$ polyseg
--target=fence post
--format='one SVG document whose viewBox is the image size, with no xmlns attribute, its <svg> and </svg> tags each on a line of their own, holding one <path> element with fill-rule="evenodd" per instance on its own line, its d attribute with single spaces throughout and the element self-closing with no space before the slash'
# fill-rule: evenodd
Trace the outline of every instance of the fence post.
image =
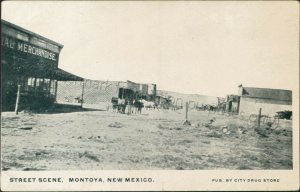
<svg viewBox="0 0 300 192">
<path fill-rule="evenodd" d="M 257 121 L 258 124 L 258 128 L 260 128 L 261 114 L 262 108 L 260 108 L 259 110 L 258 119 L 258 123 Z"/>
<path fill-rule="evenodd" d="M 187 122 L 188 118 L 188 102 L 186 102 L 185 116 L 185 119 Z"/>
<path fill-rule="evenodd" d="M 83 102 L 84 92 L 84 86 L 85 82 L 83 79 L 82 86 L 82 90 L 81 103 L 81 108 L 83 108 L 83 104 L 84 100 Z"/>
<path fill-rule="evenodd" d="M 186 102 L 185 113 L 185 120 L 183 124 L 184 125 L 191 125 L 191 124 L 188 120 L 188 112 L 189 104 L 190 103 Z"/>
<path fill-rule="evenodd" d="M 15 109 L 15 114 L 18 115 L 19 99 L 20 97 L 20 83 L 18 86 L 17 95 Z"/>
</svg>

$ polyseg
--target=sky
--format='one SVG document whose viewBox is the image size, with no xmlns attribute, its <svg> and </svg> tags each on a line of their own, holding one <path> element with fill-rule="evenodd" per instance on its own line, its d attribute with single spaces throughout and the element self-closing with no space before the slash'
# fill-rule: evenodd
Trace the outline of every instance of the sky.
<svg viewBox="0 0 300 192">
<path fill-rule="evenodd" d="M 294 90 L 299 84 L 299 11 L 298 2 L 289 1 L 285 2 L 281 1 L 268 2 L 264 1 L 245 1 L 241 2 L 233 1 L 164 1 L 160 2 L 150 1 L 122 1 L 109 2 L 105 1 L 64 1 L 4 1 L 2 5 L 2 19 L 20 26 L 64 45 L 59 57 L 59 67 L 69 72 L 88 79 L 99 80 L 111 80 L 124 81 L 129 80 L 139 83 L 156 83 L 158 89 L 163 90 L 223 97 L 228 94 L 237 94 L 239 84 L 247 87 L 276 88 Z"/>
</svg>

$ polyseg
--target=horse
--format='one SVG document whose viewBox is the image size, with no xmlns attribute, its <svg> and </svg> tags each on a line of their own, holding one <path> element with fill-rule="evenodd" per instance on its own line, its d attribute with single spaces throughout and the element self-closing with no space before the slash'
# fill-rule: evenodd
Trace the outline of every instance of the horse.
<svg viewBox="0 0 300 192">
<path fill-rule="evenodd" d="M 147 101 L 143 99 L 140 101 L 143 103 L 144 107 L 145 108 L 149 110 L 153 108 L 155 108 L 155 103 L 151 101 Z"/>
<path fill-rule="evenodd" d="M 144 105 L 141 101 L 137 100 L 134 100 L 133 104 L 136 110 L 135 111 L 136 113 L 140 113 L 141 115 L 141 111 L 144 106 Z"/>
</svg>

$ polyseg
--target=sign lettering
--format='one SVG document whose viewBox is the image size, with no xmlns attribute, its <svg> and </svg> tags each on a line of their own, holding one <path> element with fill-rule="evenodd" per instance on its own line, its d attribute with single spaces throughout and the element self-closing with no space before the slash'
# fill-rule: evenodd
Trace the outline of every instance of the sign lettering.
<svg viewBox="0 0 300 192">
<path fill-rule="evenodd" d="M 51 52 L 52 51 L 45 50 L 40 48 L 26 43 L 21 41 L 17 41 L 11 38 L 4 36 L 2 36 L 2 41 L 1 43 L 2 47 L 6 47 L 10 49 L 12 49 L 26 53 L 38 56 L 51 60 L 56 61 L 56 54 Z"/>
</svg>

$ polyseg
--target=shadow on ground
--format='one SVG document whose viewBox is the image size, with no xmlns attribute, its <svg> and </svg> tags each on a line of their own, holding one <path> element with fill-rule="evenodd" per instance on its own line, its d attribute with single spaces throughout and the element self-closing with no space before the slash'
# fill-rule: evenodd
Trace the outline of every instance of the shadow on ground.
<svg viewBox="0 0 300 192">
<path fill-rule="evenodd" d="M 19 112 L 42 114 L 48 114 L 65 113 L 79 112 L 92 111 L 105 111 L 105 110 L 89 108 L 84 108 L 80 106 L 76 105 L 62 104 L 55 104 L 50 107 L 46 108 L 45 107 L 36 109 L 27 109 L 19 111 Z M 7 111 L 5 110 L 1 112 L 13 112 L 11 111 Z"/>
</svg>

